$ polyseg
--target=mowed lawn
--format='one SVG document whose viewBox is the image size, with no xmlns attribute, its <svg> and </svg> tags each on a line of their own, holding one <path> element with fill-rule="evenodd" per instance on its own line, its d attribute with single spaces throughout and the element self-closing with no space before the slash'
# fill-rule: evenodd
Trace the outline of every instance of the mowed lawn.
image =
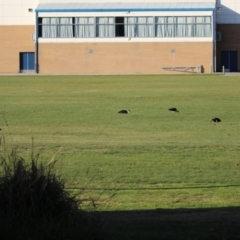
<svg viewBox="0 0 240 240">
<path fill-rule="evenodd" d="M 74 194 L 79 193 L 86 203 L 93 198 L 98 210 L 140 210 L 188 208 L 231 207 L 240 205 L 240 82 L 240 77 L 234 76 L 229 77 L 221 75 L 158 75 L 126 76 L 39 76 L 24 75 L 20 76 L 0 76 L 0 116 L 1 140 L 1 154 L 8 154 L 12 148 L 17 147 L 19 154 L 29 160 L 32 149 L 32 139 L 34 139 L 34 154 L 40 153 L 40 160 L 49 161 L 54 158 L 58 160 L 56 165 L 57 171 L 66 181 L 66 185 Z M 177 107 L 181 113 L 175 115 L 167 110 L 171 107 Z M 127 115 L 117 114 L 120 109 L 128 109 L 132 112 Z M 218 117 L 223 121 L 217 125 L 210 121 L 213 117 Z"/>
</svg>

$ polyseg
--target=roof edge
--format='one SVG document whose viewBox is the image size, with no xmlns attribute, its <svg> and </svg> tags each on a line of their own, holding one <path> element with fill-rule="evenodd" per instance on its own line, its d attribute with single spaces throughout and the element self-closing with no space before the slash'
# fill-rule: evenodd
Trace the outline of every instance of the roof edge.
<svg viewBox="0 0 240 240">
<path fill-rule="evenodd" d="M 133 8 L 128 8 L 120 9 L 122 8 L 118 8 L 116 9 L 36 9 L 35 12 L 128 12 L 126 11 L 135 12 L 154 12 L 159 11 L 157 12 L 164 11 L 213 11 L 216 9 L 214 8 L 187 8 L 189 9 L 183 8 L 176 8 L 172 9 L 166 8 L 167 9 L 159 8 L 149 8 L 145 9 Z"/>
</svg>

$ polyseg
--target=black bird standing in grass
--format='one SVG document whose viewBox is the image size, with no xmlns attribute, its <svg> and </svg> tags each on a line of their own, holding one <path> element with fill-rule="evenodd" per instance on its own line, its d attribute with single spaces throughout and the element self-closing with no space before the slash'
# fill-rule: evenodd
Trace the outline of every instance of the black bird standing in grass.
<svg viewBox="0 0 240 240">
<path fill-rule="evenodd" d="M 178 109 L 176 108 L 169 108 L 168 110 L 173 113 L 179 113 Z"/>
<path fill-rule="evenodd" d="M 127 114 L 130 113 L 130 110 L 121 110 L 117 113 L 123 114 Z"/>
<path fill-rule="evenodd" d="M 214 118 L 210 121 L 216 123 L 222 122 L 221 121 L 221 119 L 217 118 Z"/>
</svg>

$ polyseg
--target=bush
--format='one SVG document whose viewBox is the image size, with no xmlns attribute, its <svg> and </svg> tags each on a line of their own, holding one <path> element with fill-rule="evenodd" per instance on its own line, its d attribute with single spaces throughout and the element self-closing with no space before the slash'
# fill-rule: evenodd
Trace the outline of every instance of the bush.
<svg viewBox="0 0 240 240">
<path fill-rule="evenodd" d="M 38 162 L 38 156 L 32 157 L 31 161 L 27 162 L 22 158 L 18 156 L 16 150 L 12 150 L 11 154 L 7 158 L 1 155 L 1 163 L 2 171 L 0 177 L 0 235 L 6 237 L 0 239 L 35 239 L 65 239 L 104 239 L 99 220 L 92 217 L 87 213 L 79 209 L 81 202 L 77 201 L 76 197 L 69 194 L 64 188 L 65 184 L 63 180 L 54 173 L 54 162 L 45 165 Z"/>
</svg>

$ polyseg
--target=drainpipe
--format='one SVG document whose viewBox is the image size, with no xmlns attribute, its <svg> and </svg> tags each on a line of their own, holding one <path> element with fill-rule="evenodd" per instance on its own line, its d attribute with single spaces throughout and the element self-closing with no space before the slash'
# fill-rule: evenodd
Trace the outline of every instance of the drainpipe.
<svg viewBox="0 0 240 240">
<path fill-rule="evenodd" d="M 217 46 L 217 41 L 216 37 L 218 36 L 216 36 L 217 30 L 217 21 L 216 10 L 216 6 L 213 15 L 214 13 L 214 72 L 217 72 L 217 48 L 216 44 Z"/>
<path fill-rule="evenodd" d="M 35 28 L 35 72 L 38 73 L 39 73 L 39 69 L 38 56 L 38 46 L 39 48 L 38 43 L 38 12 L 36 12 Z"/>
</svg>

